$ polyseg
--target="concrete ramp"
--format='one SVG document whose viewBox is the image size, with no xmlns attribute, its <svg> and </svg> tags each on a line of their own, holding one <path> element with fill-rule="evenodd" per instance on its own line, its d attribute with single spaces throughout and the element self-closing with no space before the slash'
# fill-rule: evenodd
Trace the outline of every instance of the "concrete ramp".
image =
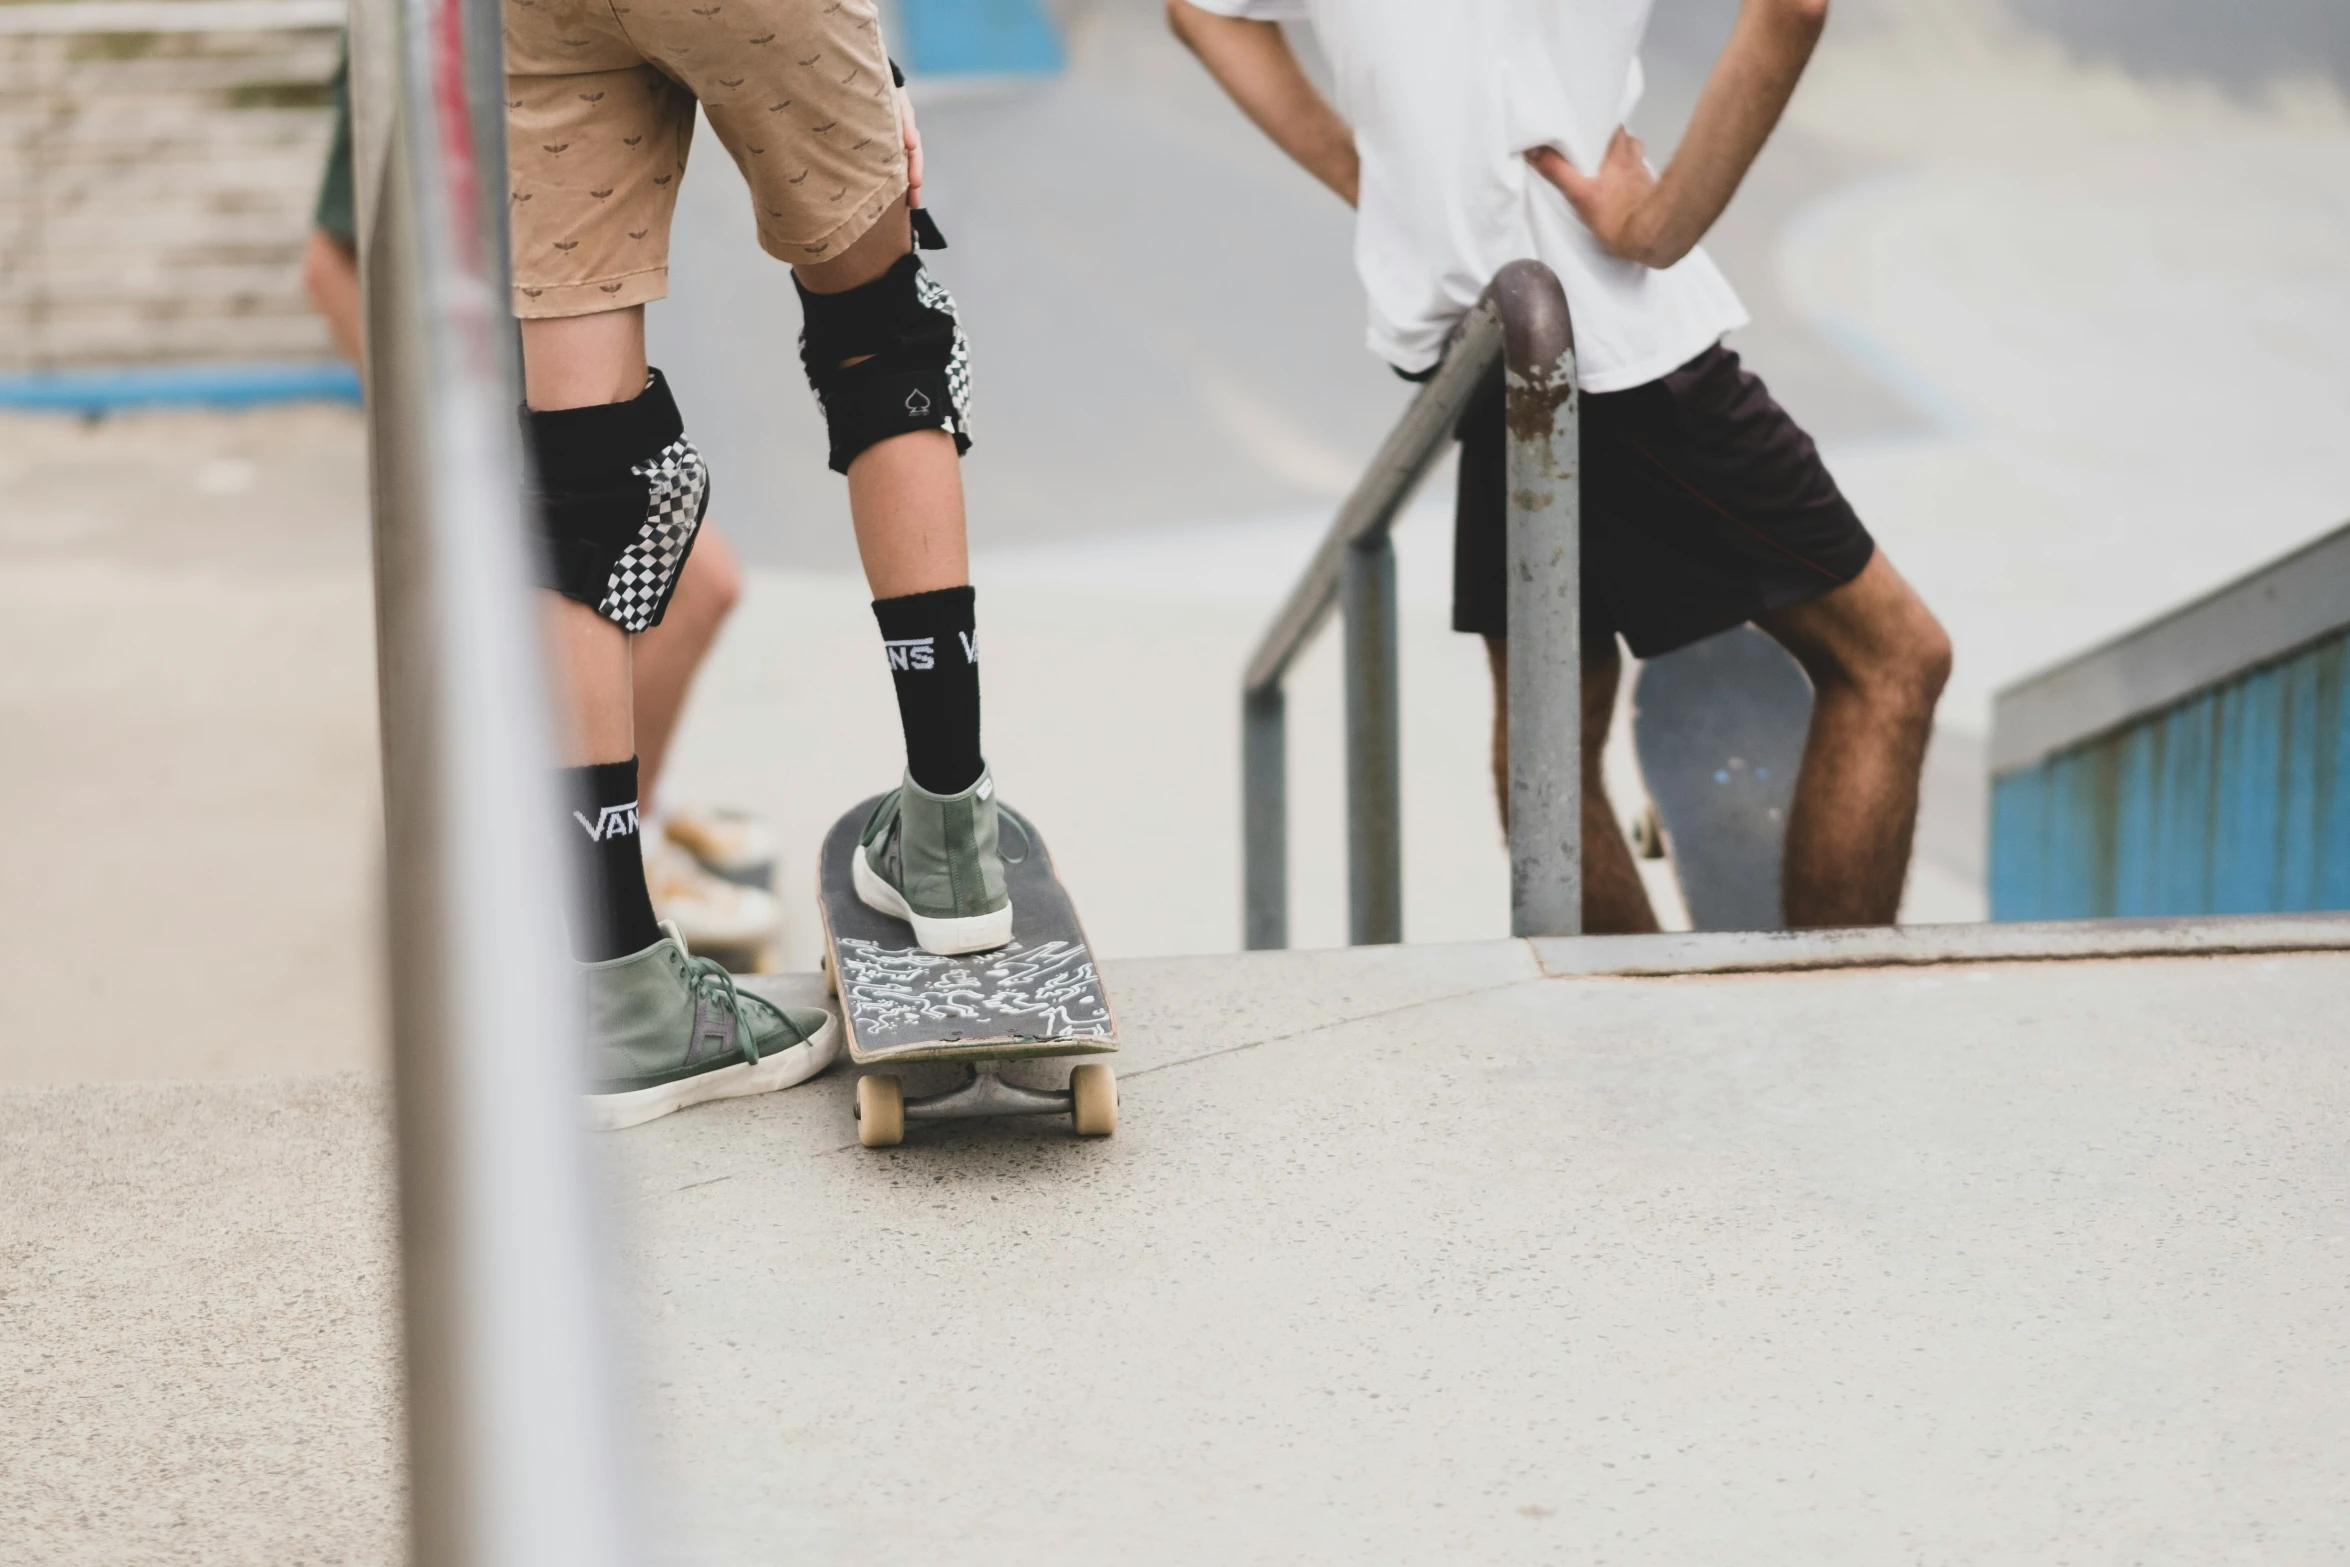
<svg viewBox="0 0 2350 1567">
<path fill-rule="evenodd" d="M 1057 1122 L 925 1126 L 888 1152 L 855 1147 L 847 1073 L 768 1099 L 692 1111 L 608 1140 L 666 1559 L 721 1562 L 1424 1563 L 2342 1560 L 2350 1537 L 2350 1056 L 2337 1025 L 2350 955 L 2323 952 L 1955 963 L 1858 950 L 1874 967 L 1636 977 L 1595 973 L 1607 943 L 1501 943 L 1114 964 L 1129 1050 L 1119 1136 L 1080 1143 Z M 17 1560 L 395 1560 L 380 1184 L 379 1094 L 340 1084 L 71 1088 L 0 1095 L 1 1344 L 0 1521 Z M 2287 924 L 2247 945 L 2295 945 Z"/>
</svg>

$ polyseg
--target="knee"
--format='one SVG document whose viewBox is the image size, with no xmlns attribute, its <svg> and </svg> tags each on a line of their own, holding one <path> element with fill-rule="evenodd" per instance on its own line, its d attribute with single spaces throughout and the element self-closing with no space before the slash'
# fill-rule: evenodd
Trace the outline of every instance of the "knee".
<svg viewBox="0 0 2350 1567">
<path fill-rule="evenodd" d="M 1881 699 L 1907 713 L 1930 715 L 1946 685 L 1952 669 L 1953 649 L 1949 636 L 1937 618 L 1921 604 L 1916 604 L 1912 613 L 1905 617 L 1897 635 L 1886 640 L 1874 675 Z"/>
<path fill-rule="evenodd" d="M 1838 659 L 1831 683 L 1842 683 L 1874 710 L 1903 720 L 1928 723 L 1949 678 L 1953 661 L 1952 641 L 1939 621 L 1921 605 L 1892 635 L 1878 640 L 1865 654 Z M 1815 684 L 1821 684 L 1819 673 L 1814 671 Z"/>
<path fill-rule="evenodd" d="M 1945 688 L 1953 668 L 1954 652 L 1952 641 L 1943 625 L 1929 612 L 1921 615 L 1922 623 L 1911 650 L 1912 677 L 1927 706 L 1933 706 Z"/>
</svg>

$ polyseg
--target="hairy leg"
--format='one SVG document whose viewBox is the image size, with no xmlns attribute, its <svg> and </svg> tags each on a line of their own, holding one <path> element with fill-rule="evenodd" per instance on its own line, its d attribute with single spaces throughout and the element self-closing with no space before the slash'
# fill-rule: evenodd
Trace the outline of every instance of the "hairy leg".
<svg viewBox="0 0 2350 1567">
<path fill-rule="evenodd" d="M 706 523 L 698 535 L 661 624 L 639 635 L 634 650 L 633 699 L 641 801 L 647 814 L 652 812 L 666 753 L 681 716 L 696 672 L 741 594 L 741 571 L 737 560 L 723 536 Z"/>
<path fill-rule="evenodd" d="M 560 729 L 568 765 L 624 761 L 635 754 L 631 637 L 593 608 L 550 591 L 544 593 L 565 722 Z M 633 308 L 594 315 L 522 322 L 526 403 L 535 411 L 549 411 L 628 401 L 644 390 L 646 373 L 642 308 Z"/>
<path fill-rule="evenodd" d="M 1660 928 L 1608 795 L 1601 761 L 1611 726 L 1622 662 L 1612 649 L 1603 661 L 1586 655 L 1582 672 L 1582 827 L 1583 923 L 1586 934 L 1649 933 Z M 1498 810 L 1506 834 L 1509 814 L 1508 763 L 1508 658 L 1506 637 L 1486 636 L 1485 643 L 1493 682 L 1494 716 L 1490 762 Z"/>
<path fill-rule="evenodd" d="M 1784 914 L 1790 928 L 1890 925 L 1898 914 L 1916 819 L 1920 773 L 1938 699 L 1949 674 L 1952 650 L 1946 632 L 1880 550 L 1857 578 L 1808 603 L 1760 616 L 1756 623 L 1799 659 L 1815 688 L 1813 714 L 1786 834 L 1782 878 Z"/>
<path fill-rule="evenodd" d="M 953 438 L 939 429 L 912 431 L 874 444 L 849 463 L 848 477 L 853 524 L 871 592 L 879 600 L 967 585 L 969 577 L 960 463 Z M 841 293 L 877 279 L 912 248 L 908 210 L 900 204 L 839 256 L 819 265 L 794 267 L 800 283 L 813 294 Z"/>
</svg>

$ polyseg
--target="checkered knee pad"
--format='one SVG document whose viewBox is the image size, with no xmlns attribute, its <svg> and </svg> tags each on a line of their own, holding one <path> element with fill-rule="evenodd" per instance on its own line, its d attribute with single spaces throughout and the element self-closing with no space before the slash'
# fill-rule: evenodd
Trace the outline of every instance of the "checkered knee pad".
<svg viewBox="0 0 2350 1567">
<path fill-rule="evenodd" d="M 660 623 L 695 539 L 708 502 L 709 478 L 705 462 L 685 434 L 666 381 L 654 370 L 643 393 L 627 403 L 526 414 L 526 425 L 537 468 L 538 507 L 545 537 L 545 585 L 594 608 L 628 633 L 642 632 Z"/>
<path fill-rule="evenodd" d="M 621 552 L 607 579 L 605 596 L 595 607 L 627 632 L 640 632 L 659 622 L 696 535 L 707 500 L 707 467 L 697 450 L 681 435 L 649 462 L 633 467 L 630 472 L 646 481 L 647 505 L 638 537 Z"/>
<path fill-rule="evenodd" d="M 950 292 L 924 269 L 918 254 L 910 251 L 879 278 L 842 293 L 817 294 L 798 288 L 803 309 L 802 362 L 829 428 L 829 466 L 844 474 L 855 457 L 874 444 L 914 430 L 939 429 L 954 439 L 959 454 L 970 449 L 971 378 L 969 345 Z"/>
</svg>

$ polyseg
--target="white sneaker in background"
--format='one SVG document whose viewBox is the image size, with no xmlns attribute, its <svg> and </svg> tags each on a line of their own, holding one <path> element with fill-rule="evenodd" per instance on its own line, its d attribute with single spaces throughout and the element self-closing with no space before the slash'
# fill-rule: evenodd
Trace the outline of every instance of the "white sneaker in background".
<svg viewBox="0 0 2350 1567">
<path fill-rule="evenodd" d="M 696 951 L 716 951 L 755 959 L 775 942 L 780 928 L 780 904 L 770 892 L 722 879 L 702 867 L 693 856 L 672 841 L 647 835 L 644 841 L 645 870 L 652 903 L 658 918 L 675 922 L 689 947 Z"/>
<path fill-rule="evenodd" d="M 777 855 L 773 832 L 762 818 L 737 810 L 687 806 L 668 810 L 661 819 L 662 836 L 692 856 L 711 875 L 740 885 L 771 891 Z"/>
</svg>

